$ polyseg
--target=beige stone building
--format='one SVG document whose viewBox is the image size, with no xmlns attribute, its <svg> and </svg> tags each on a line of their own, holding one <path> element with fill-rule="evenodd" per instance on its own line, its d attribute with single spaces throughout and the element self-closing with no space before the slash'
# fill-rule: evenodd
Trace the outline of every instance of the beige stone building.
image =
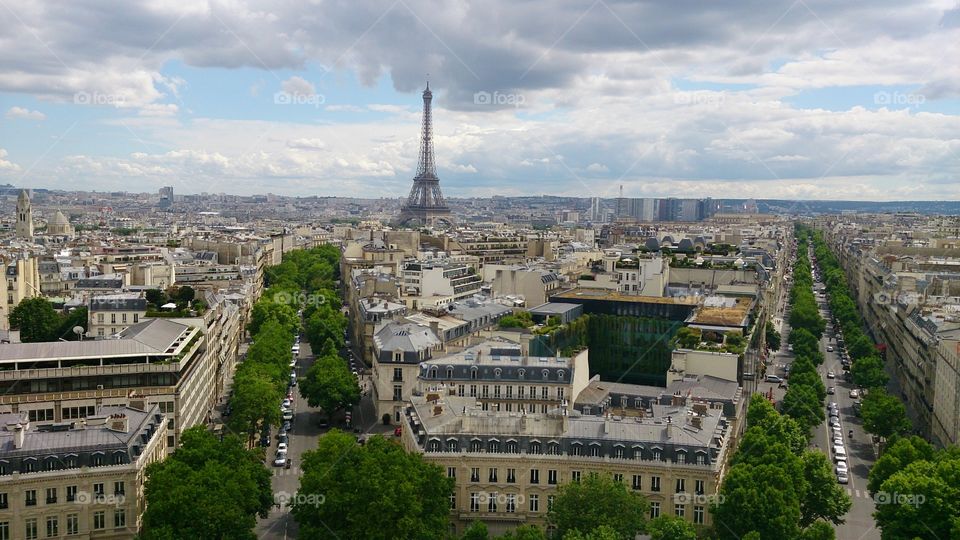
<svg viewBox="0 0 960 540">
<path fill-rule="evenodd" d="M 41 538 L 132 539 L 138 534 L 145 505 L 144 490 L 146 466 L 164 458 L 164 417 L 156 405 L 150 406 L 143 399 L 131 398 L 129 405 L 98 407 L 83 419 L 75 419 L 55 424 L 39 425 L 29 421 L 25 413 L 0 415 L 4 428 L 0 433 L 0 538 L 11 540 L 31 540 Z"/>
<path fill-rule="evenodd" d="M 40 287 L 41 283 L 39 269 L 39 258 L 29 257 L 19 257 L 12 260 L 5 261 L 4 268 L 6 287 L 6 299 L 0 303 L 0 330 L 9 329 L 9 315 L 12 309 L 25 299 L 41 295 Z"/>
</svg>

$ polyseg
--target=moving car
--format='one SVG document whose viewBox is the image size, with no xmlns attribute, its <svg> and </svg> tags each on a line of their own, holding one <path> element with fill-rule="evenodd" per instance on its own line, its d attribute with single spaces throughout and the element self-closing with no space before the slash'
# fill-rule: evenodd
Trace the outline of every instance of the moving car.
<svg viewBox="0 0 960 540">
<path fill-rule="evenodd" d="M 779 383 L 783 382 L 783 378 L 780 377 L 776 375 L 767 375 L 766 377 L 766 381 L 768 382 Z"/>
<path fill-rule="evenodd" d="M 827 388 L 827 394 L 832 395 L 833 395 L 837 392 L 836 391 L 835 387 L 831 386 Z"/>
</svg>

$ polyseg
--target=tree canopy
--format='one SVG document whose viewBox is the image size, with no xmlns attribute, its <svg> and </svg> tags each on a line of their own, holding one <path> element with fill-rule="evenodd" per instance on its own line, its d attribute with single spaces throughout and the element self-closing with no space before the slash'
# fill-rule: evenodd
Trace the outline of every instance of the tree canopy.
<svg viewBox="0 0 960 540">
<path fill-rule="evenodd" d="M 335 429 L 319 439 L 317 448 L 305 453 L 302 459 L 302 473 L 299 490 L 292 506 L 292 513 L 300 528 L 299 535 L 304 538 L 347 538 L 417 540 L 444 539 L 448 533 L 449 497 L 455 484 L 438 466 L 425 462 L 420 454 L 407 452 L 397 443 L 379 436 L 373 436 L 363 445 L 359 445 L 353 436 Z"/>
<path fill-rule="evenodd" d="M 556 527 L 557 534 L 563 538 L 575 532 L 582 535 L 589 535 L 603 526 L 610 527 L 618 539 L 631 538 L 644 529 L 649 506 L 647 502 L 640 494 L 630 491 L 623 483 L 614 481 L 610 475 L 591 473 L 586 475 L 578 482 L 571 482 L 560 485 L 547 518 L 548 522 Z"/>
</svg>

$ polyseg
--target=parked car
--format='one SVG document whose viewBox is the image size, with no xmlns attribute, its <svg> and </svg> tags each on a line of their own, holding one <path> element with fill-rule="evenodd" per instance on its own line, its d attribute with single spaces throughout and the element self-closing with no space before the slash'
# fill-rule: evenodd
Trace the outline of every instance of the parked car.
<svg viewBox="0 0 960 540">
<path fill-rule="evenodd" d="M 274 463 L 273 461 L 274 466 L 285 466 L 287 462 L 286 452 L 278 452 L 275 458 Z"/>
<path fill-rule="evenodd" d="M 765 380 L 768 382 L 777 383 L 782 383 L 784 379 L 776 375 L 767 375 Z"/>
<path fill-rule="evenodd" d="M 831 417 L 829 422 L 831 427 L 832 426 L 838 427 L 840 426 L 840 422 L 838 417 Z"/>
<path fill-rule="evenodd" d="M 836 472 L 838 475 L 841 474 L 846 474 L 848 471 L 848 467 L 845 461 L 838 461 L 836 467 Z"/>
<path fill-rule="evenodd" d="M 827 346 L 827 352 L 832 352 L 834 351 L 834 347 L 832 346 Z"/>
<path fill-rule="evenodd" d="M 852 389 L 849 394 L 850 399 L 858 399 L 860 394 L 858 390 L 856 389 Z"/>
<path fill-rule="evenodd" d="M 835 372 L 831 370 L 827 372 L 827 378 L 830 379 L 834 379 L 836 376 Z"/>
<path fill-rule="evenodd" d="M 849 481 L 848 476 L 845 472 L 844 474 L 838 474 L 837 477 L 838 483 L 846 485 Z"/>
<path fill-rule="evenodd" d="M 292 403 L 291 399 L 287 398 L 282 403 L 281 407 L 285 409 L 289 409 L 291 407 Z"/>
<path fill-rule="evenodd" d="M 287 449 L 287 443 L 285 442 L 280 442 L 278 445 L 278 450 L 277 448 L 278 453 L 282 452 L 286 453 Z"/>
<path fill-rule="evenodd" d="M 289 432 L 291 429 L 291 422 L 287 421 L 283 424 L 282 428 L 284 431 Z"/>
<path fill-rule="evenodd" d="M 294 416 L 292 411 L 288 410 L 282 413 L 282 419 L 285 421 L 292 421 Z"/>
</svg>

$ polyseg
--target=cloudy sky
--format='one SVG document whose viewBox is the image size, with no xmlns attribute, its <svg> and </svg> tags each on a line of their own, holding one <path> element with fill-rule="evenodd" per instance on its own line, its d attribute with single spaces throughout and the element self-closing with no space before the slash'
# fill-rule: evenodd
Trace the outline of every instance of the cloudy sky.
<svg viewBox="0 0 960 540">
<path fill-rule="evenodd" d="M 0 0 L 0 183 L 44 188 L 152 191 L 169 184 L 179 193 L 404 196 L 416 165 L 421 94 L 428 73 L 434 97 L 437 164 L 443 188 L 449 196 L 548 194 L 614 197 L 621 185 L 627 196 L 693 196 L 873 200 L 960 200 L 960 9 L 957 0 L 745 0 L 736 2 L 583 0 L 310 0 L 145 0 L 136 2 Z"/>
</svg>

